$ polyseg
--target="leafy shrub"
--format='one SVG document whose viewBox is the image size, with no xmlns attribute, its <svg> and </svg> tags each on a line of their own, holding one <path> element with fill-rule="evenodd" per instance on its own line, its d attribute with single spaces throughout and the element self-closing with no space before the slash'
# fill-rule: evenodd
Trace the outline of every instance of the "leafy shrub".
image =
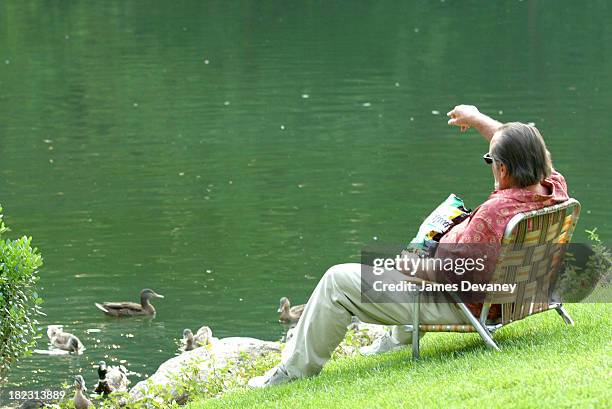
<svg viewBox="0 0 612 409">
<path fill-rule="evenodd" d="M 29 353 L 30 349 L 34 346 L 37 323 L 36 316 L 40 314 L 40 305 L 42 301 L 37 294 L 36 287 L 38 269 L 42 264 L 42 258 L 37 249 L 31 247 L 31 237 L 22 237 L 15 240 L 3 239 L 2 235 L 9 230 L 5 225 L 2 218 L 2 208 L 0 205 L 0 380 L 5 376 L 13 363 L 21 357 Z"/>
</svg>

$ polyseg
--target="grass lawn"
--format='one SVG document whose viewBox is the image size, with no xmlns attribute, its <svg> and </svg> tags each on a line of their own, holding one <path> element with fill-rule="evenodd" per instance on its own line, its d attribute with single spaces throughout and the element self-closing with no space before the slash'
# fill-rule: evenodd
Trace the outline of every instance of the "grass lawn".
<svg viewBox="0 0 612 409">
<path fill-rule="evenodd" d="M 497 353 L 487 349 L 476 334 L 429 333 L 422 339 L 421 358 L 418 362 L 411 361 L 409 349 L 373 357 L 343 358 L 330 362 L 319 376 L 263 390 L 236 390 L 220 398 L 196 401 L 188 405 L 189 409 L 212 408 L 396 408 L 400 407 L 413 408 L 472 408 L 476 407 L 499 408 L 612 408 L 612 332 L 611 328 L 612 304 L 583 304 L 565 306 L 576 322 L 574 327 L 567 326 L 554 311 L 539 314 L 500 330 L 496 333 L 495 338 L 502 351 Z"/>
</svg>

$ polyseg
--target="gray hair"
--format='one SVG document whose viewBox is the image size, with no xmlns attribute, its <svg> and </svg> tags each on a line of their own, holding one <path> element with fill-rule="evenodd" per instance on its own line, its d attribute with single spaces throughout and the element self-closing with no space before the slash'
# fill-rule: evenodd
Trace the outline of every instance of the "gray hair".
<svg viewBox="0 0 612 409">
<path fill-rule="evenodd" d="M 550 175 L 552 170 L 552 166 L 550 154 L 538 129 L 534 126 L 517 122 L 511 122 L 503 125 L 496 131 L 500 133 L 491 150 L 491 155 L 493 159 L 504 164 L 507 168 L 510 176 L 519 187 L 525 187 L 533 185 L 539 182 Z"/>
</svg>

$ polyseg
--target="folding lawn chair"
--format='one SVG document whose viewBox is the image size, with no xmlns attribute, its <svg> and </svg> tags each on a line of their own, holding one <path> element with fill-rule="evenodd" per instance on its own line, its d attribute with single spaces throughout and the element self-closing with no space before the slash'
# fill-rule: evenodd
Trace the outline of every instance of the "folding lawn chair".
<svg viewBox="0 0 612 409">
<path fill-rule="evenodd" d="M 502 242 L 502 246 L 492 278 L 491 283 L 517 283 L 517 289 L 512 294 L 485 293 L 483 306 L 479 319 L 474 315 L 455 293 L 449 293 L 470 324 L 440 325 L 424 325 L 419 323 L 420 294 L 416 293 L 414 304 L 414 316 L 412 324 L 404 327 L 413 333 L 413 359 L 419 359 L 419 332 L 477 332 L 489 347 L 500 350 L 491 336 L 495 331 L 504 326 L 534 314 L 553 309 L 558 313 L 568 325 L 573 325 L 573 321 L 560 302 L 551 302 L 548 297 L 542 297 L 541 294 L 548 294 L 562 258 L 562 244 L 569 244 L 580 213 L 580 203 L 573 198 L 565 202 L 540 209 L 515 215 L 507 224 Z M 501 320 L 491 321 L 487 319 L 491 304 L 501 304 Z"/>
</svg>

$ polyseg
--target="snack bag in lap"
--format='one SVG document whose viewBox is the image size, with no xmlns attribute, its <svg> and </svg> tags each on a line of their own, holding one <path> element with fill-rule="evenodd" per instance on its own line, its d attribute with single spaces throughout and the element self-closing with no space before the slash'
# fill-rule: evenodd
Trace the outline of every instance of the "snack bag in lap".
<svg viewBox="0 0 612 409">
<path fill-rule="evenodd" d="M 425 220 L 421 225 L 417 234 L 408 245 L 407 249 L 421 254 L 425 256 L 433 256 L 436 248 L 441 237 L 449 231 L 454 226 L 460 223 L 470 215 L 471 210 L 466 208 L 463 201 L 459 197 L 454 194 L 450 194 L 448 198 L 435 209 Z"/>
</svg>

